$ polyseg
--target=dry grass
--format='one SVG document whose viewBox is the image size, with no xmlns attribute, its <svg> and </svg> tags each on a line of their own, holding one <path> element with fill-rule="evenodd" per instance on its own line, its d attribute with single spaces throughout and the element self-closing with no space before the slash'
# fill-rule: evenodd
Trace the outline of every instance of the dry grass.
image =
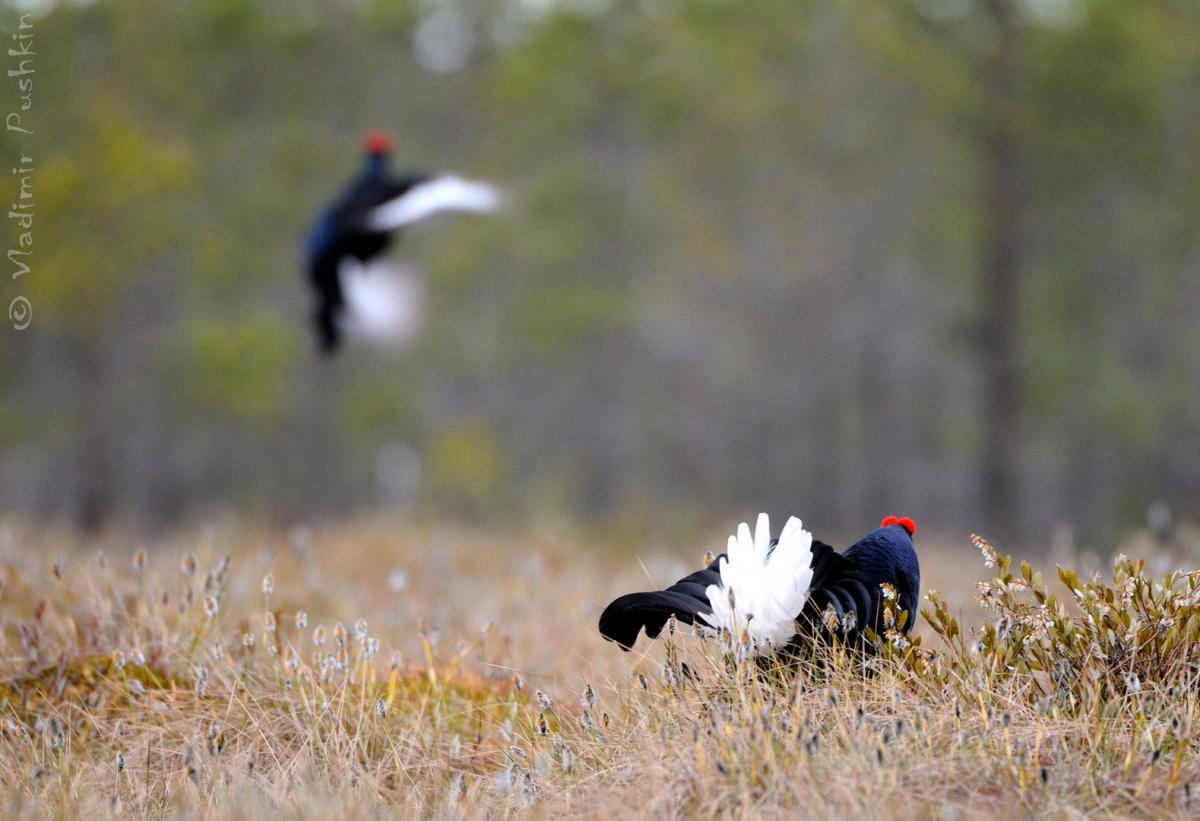
<svg viewBox="0 0 1200 821">
<path fill-rule="evenodd" d="M 688 630 L 625 655 L 596 635 L 595 618 L 610 596 L 677 578 L 689 566 L 653 549 L 649 566 L 552 532 L 520 537 L 376 521 L 309 533 L 279 534 L 234 525 L 148 547 L 143 565 L 135 546 L 112 537 L 98 544 L 13 523 L 0 528 L 0 601 L 4 656 L 0 687 L 0 804 L 9 815 L 349 816 L 380 811 L 435 817 L 493 815 L 817 817 L 1155 816 L 1192 814 L 1200 735 L 1200 589 L 1190 575 L 1152 584 L 1133 562 L 1091 585 L 1070 577 L 1041 589 L 1039 577 L 985 567 L 973 547 L 919 544 L 928 587 L 938 588 L 912 646 L 891 647 L 867 666 L 835 648 L 796 671 L 733 666 Z"/>
</svg>

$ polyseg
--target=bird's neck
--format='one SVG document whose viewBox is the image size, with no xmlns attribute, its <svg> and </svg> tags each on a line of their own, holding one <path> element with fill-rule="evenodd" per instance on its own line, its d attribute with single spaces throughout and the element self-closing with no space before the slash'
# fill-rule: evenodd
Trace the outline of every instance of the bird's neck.
<svg viewBox="0 0 1200 821">
<path fill-rule="evenodd" d="M 364 174 L 370 177 L 377 177 L 384 176 L 388 170 L 389 160 L 388 156 L 384 154 L 372 154 L 365 157 Z"/>
</svg>

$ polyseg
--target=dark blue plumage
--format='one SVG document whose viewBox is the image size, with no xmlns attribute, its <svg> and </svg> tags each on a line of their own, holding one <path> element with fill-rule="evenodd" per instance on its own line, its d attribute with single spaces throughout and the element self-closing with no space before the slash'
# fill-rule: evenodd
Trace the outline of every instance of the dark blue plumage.
<svg viewBox="0 0 1200 821">
<path fill-rule="evenodd" d="M 827 616 L 831 611 L 837 618 L 838 634 L 851 641 L 859 639 L 863 628 L 870 627 L 877 635 L 885 634 L 883 583 L 894 587 L 898 601 L 891 614 L 898 619 L 900 610 L 909 613 L 902 630 L 907 633 L 915 623 L 920 585 L 919 565 L 911 536 L 916 531 L 911 519 L 886 518 L 882 526 L 868 534 L 840 554 L 827 544 L 814 540 L 811 547 L 813 576 L 804 610 L 796 615 L 798 632 L 793 645 L 829 637 L 830 632 Z M 598 623 L 601 634 L 628 651 L 643 628 L 649 638 L 655 638 L 672 615 L 685 624 L 697 623 L 700 614 L 711 612 L 706 588 L 721 581 L 719 565 L 724 553 L 707 566 L 662 591 L 628 594 L 615 600 L 605 608 Z"/>
<path fill-rule="evenodd" d="M 919 565 L 911 536 L 902 524 L 896 523 L 878 529 L 868 534 L 844 551 L 843 557 L 854 564 L 858 577 L 873 582 L 868 587 L 877 596 L 880 592 L 880 583 L 891 583 L 898 593 L 899 609 L 909 612 L 908 628 L 912 625 L 918 606 L 920 586 L 920 574 Z"/>
</svg>

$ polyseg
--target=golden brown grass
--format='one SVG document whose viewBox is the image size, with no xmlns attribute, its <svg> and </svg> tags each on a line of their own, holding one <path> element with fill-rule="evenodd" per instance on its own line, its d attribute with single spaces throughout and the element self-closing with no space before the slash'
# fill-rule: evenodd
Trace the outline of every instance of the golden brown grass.
<svg viewBox="0 0 1200 821">
<path fill-rule="evenodd" d="M 384 812 L 415 816 L 809 817 L 1188 816 L 1200 808 L 1192 799 L 1200 737 L 1200 586 L 1193 575 L 1154 581 L 1133 561 L 1089 583 L 1068 573 L 1050 586 L 999 557 L 991 569 L 972 546 L 919 544 L 927 588 L 936 588 L 912 644 L 898 642 L 868 664 L 837 647 L 795 670 L 733 665 L 687 628 L 627 655 L 597 637 L 595 617 L 611 596 L 673 579 L 690 568 L 677 551 L 649 550 L 646 564 L 552 532 L 507 537 L 449 527 L 368 521 L 312 532 L 279 533 L 229 524 L 144 547 L 113 537 L 94 543 L 12 522 L 0 527 L 0 608 L 4 640 L 0 692 L 0 806 L 7 815 L 348 816 Z"/>
</svg>

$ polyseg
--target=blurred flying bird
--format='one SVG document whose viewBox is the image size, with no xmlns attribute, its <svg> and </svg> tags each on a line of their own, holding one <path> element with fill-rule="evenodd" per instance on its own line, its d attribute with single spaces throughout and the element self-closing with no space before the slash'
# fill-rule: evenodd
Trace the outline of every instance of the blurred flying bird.
<svg viewBox="0 0 1200 821">
<path fill-rule="evenodd" d="M 317 220 L 309 232 L 306 252 L 308 273 L 316 301 L 313 319 L 321 351 L 333 354 L 346 331 L 401 341 L 414 335 L 421 296 L 419 279 L 413 272 L 387 265 L 382 255 L 400 229 L 444 212 L 459 211 L 482 213 L 497 209 L 502 200 L 496 187 L 449 174 L 393 174 L 390 167 L 392 140 L 382 132 L 369 132 L 364 139 L 365 162 L 361 170 Z"/>
<path fill-rule="evenodd" d="M 626 594 L 611 602 L 599 618 L 601 635 L 629 651 L 643 627 L 649 638 L 656 638 L 670 617 L 724 637 L 739 656 L 765 656 L 804 641 L 827 639 L 836 632 L 846 642 L 859 639 L 864 628 L 871 628 L 878 636 L 901 635 L 911 630 L 916 614 L 920 572 L 912 539 L 917 527 L 911 518 L 885 517 L 880 526 L 840 554 L 811 535 L 794 516 L 787 521 L 778 539 L 771 539 L 768 516 L 760 513 L 754 534 L 744 522 L 729 540 L 727 553 L 663 591 Z"/>
</svg>

